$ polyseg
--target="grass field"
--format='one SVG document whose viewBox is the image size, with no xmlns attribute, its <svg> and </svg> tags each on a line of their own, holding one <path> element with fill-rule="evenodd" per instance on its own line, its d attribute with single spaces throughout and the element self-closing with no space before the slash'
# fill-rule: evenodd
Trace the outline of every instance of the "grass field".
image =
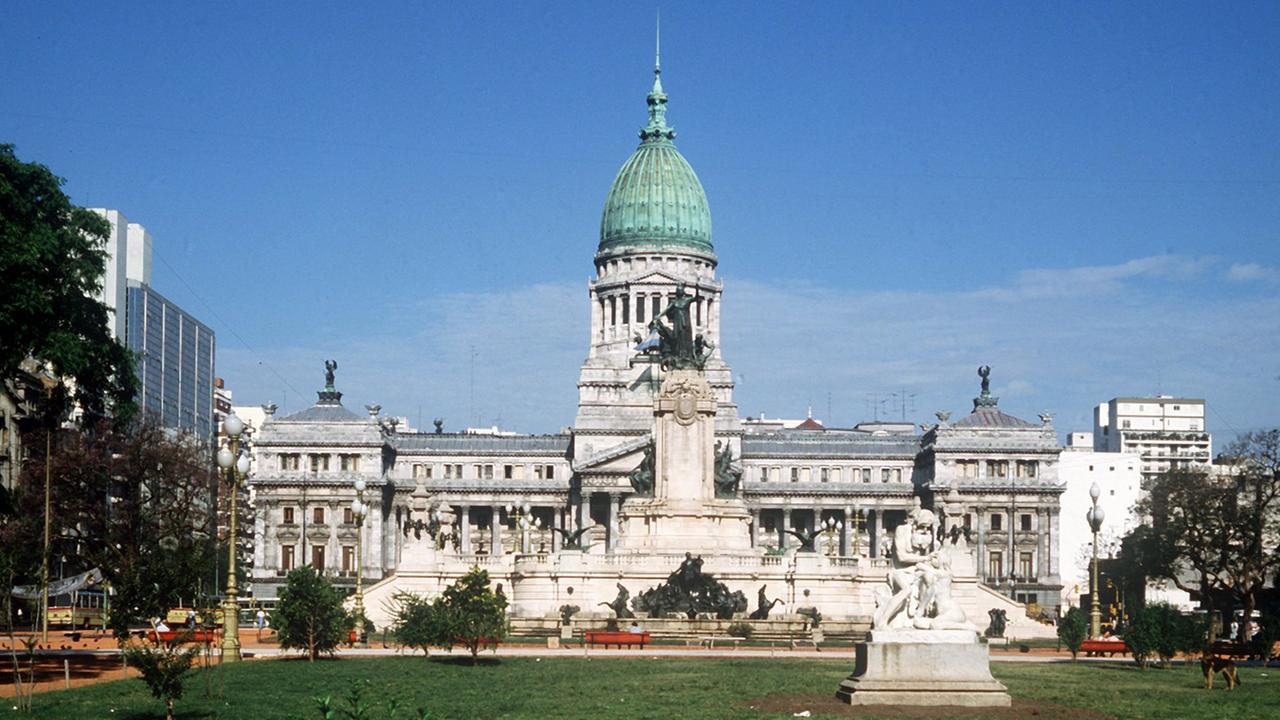
<svg viewBox="0 0 1280 720">
<path fill-rule="evenodd" d="M 402 708 L 396 718 L 412 718 L 412 708 L 427 707 L 433 719 L 490 718 L 566 719 L 637 718 L 791 718 L 792 713 L 810 709 L 814 717 L 926 717 L 921 714 L 858 710 L 830 703 L 837 685 L 851 670 L 852 660 L 826 661 L 773 659 L 506 658 L 475 667 L 445 659 L 426 659 L 420 656 L 330 660 L 312 664 L 293 660 L 258 661 L 197 672 L 188 679 L 186 696 L 177 704 L 178 717 L 262 720 L 320 718 L 314 698 L 332 694 L 338 700 L 356 680 L 368 681 L 366 697 L 381 704 L 367 719 L 387 718 L 385 701 L 398 698 Z M 1242 668 L 1242 687 L 1234 692 L 1202 690 L 1198 667 L 1140 671 L 1136 667 L 1112 664 L 993 663 L 993 673 L 1010 688 L 1016 708 L 995 716 L 1009 718 L 1037 714 L 1059 717 L 1243 720 L 1280 718 L 1280 669 Z M 34 717 L 72 720 L 163 717 L 162 703 L 151 698 L 141 680 L 132 679 L 36 696 Z M 927 717 L 989 717 L 981 712 L 932 714 Z M 0 717 L 17 717 L 7 704 Z"/>
</svg>

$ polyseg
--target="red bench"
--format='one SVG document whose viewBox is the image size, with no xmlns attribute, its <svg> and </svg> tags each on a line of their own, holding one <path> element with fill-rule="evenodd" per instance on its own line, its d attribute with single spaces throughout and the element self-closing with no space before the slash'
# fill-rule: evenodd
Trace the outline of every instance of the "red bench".
<svg viewBox="0 0 1280 720">
<path fill-rule="evenodd" d="M 603 644 L 607 650 L 610 644 L 617 644 L 620 650 L 624 644 L 629 647 L 637 645 L 642 649 L 651 642 L 651 635 L 647 632 L 638 633 L 619 631 L 595 631 L 584 633 L 585 641 L 591 646 Z"/>
<path fill-rule="evenodd" d="M 1130 653 L 1128 646 L 1121 640 L 1084 640 L 1080 647 L 1080 651 L 1085 652 L 1087 657 L 1100 657 L 1105 653 L 1110 657 L 1114 657 L 1115 653 L 1126 654 Z"/>
<path fill-rule="evenodd" d="M 193 630 L 187 629 L 180 630 L 148 631 L 147 636 L 152 643 L 169 642 L 180 639 L 184 642 L 201 643 L 213 643 L 218 642 L 221 636 L 221 631 L 215 630 L 197 629 Z"/>
</svg>

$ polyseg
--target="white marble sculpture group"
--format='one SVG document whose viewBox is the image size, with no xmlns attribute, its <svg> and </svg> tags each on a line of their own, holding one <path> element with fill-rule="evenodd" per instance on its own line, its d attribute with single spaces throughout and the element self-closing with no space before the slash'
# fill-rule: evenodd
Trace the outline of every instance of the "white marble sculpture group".
<svg viewBox="0 0 1280 720">
<path fill-rule="evenodd" d="M 873 630 L 978 630 L 966 618 L 965 613 L 951 595 L 952 576 L 949 548 L 939 547 L 936 517 L 932 511 L 919 508 L 917 499 L 917 507 L 908 514 L 907 520 L 896 528 L 893 534 L 890 558 L 893 565 L 887 576 L 887 585 L 876 594 L 876 609 L 872 624 Z"/>
</svg>

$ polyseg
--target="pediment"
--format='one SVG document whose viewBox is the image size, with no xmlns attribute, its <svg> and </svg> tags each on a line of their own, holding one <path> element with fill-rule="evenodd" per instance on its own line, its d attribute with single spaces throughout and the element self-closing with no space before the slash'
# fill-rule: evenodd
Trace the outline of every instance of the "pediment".
<svg viewBox="0 0 1280 720">
<path fill-rule="evenodd" d="M 581 473 L 615 474 L 632 472 L 639 463 L 643 457 L 645 448 L 651 443 L 651 434 L 644 435 L 608 448 L 586 458 L 574 465 L 574 472 Z"/>
</svg>

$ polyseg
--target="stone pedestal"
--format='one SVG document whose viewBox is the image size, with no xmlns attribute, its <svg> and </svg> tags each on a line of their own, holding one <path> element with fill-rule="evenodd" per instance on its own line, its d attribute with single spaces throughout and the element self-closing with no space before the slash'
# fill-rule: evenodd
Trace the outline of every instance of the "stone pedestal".
<svg viewBox="0 0 1280 720">
<path fill-rule="evenodd" d="M 615 553 L 676 554 L 687 552 L 708 557 L 760 555 L 751 545 L 749 512 L 740 497 L 718 498 L 715 489 L 715 420 L 717 404 L 713 390 L 701 372 L 690 370 L 674 370 L 664 378 L 654 409 L 654 477 L 653 498 L 630 497 L 622 505 L 619 519 L 620 541 Z"/>
<path fill-rule="evenodd" d="M 845 702 L 856 705 L 912 705 L 982 707 L 1007 707 L 1012 703 L 1006 688 L 990 675 L 988 647 L 978 641 L 976 633 L 966 630 L 903 630 L 899 631 L 871 631 L 869 641 L 856 645 L 856 663 L 854 673 L 841 684 L 837 696 Z"/>
</svg>

